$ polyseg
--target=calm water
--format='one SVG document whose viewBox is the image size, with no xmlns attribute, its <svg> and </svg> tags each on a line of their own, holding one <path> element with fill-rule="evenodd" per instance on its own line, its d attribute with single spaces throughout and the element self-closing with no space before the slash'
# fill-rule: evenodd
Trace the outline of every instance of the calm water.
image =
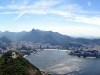
<svg viewBox="0 0 100 75">
<path fill-rule="evenodd" d="M 100 59 L 92 58 L 88 58 L 76 57 L 68 55 L 65 50 L 61 51 L 62 50 L 44 50 L 42 51 L 37 53 L 29 56 L 25 58 L 27 59 L 34 65 L 40 69 L 42 71 L 49 72 L 47 73 L 52 73 L 52 75 L 100 75 Z"/>
</svg>

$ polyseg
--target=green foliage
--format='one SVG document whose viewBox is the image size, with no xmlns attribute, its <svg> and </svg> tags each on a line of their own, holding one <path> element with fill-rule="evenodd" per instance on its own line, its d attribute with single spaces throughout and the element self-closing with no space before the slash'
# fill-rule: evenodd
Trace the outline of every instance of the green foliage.
<svg viewBox="0 0 100 75">
<path fill-rule="evenodd" d="M 11 40 L 4 36 L 0 38 L 0 42 L 11 43 Z"/>
<path fill-rule="evenodd" d="M 19 53 L 19 56 L 17 58 L 13 59 L 11 59 L 11 57 L 12 51 L 8 51 L 8 52 L 1 56 L 0 59 L 0 75 L 30 75 L 30 71 L 29 73 L 30 68 L 32 68 L 32 70 L 39 73 L 39 75 L 41 75 L 41 73 L 38 68 L 37 68 L 31 64 L 28 60 L 24 59 Z M 18 52 L 15 53 L 18 54 Z"/>
<path fill-rule="evenodd" d="M 45 44 L 48 43 L 52 45 L 57 45 L 58 43 L 58 41 L 50 35 L 46 35 L 42 38 L 43 42 L 41 42 Z"/>
</svg>

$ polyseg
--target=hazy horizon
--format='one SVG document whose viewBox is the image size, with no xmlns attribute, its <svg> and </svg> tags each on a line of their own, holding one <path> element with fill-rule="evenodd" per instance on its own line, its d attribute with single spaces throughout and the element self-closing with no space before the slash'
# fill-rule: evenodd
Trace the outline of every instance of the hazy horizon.
<svg viewBox="0 0 100 75">
<path fill-rule="evenodd" d="M 0 3 L 0 31 L 20 32 L 23 31 L 29 31 L 33 28 L 48 31 L 59 32 L 59 33 L 70 36 L 85 36 L 100 37 L 99 33 L 100 31 L 100 10 L 99 8 L 100 4 L 100 0 L 65 0 L 2 0 Z"/>
<path fill-rule="evenodd" d="M 100 38 L 100 36 L 92 36 L 86 35 L 88 36 L 84 35 L 71 35 L 63 34 L 59 32 L 57 32 L 57 33 L 68 36 L 76 38 L 88 38 L 89 39 Z M 0 31 L 1 32 L 13 32 L 17 33 L 24 32 L 28 32 L 32 31 L 32 29 L 29 31 L 21 31 L 17 32 L 13 31 Z M 44 30 L 36 29 L 34 30 L 46 31 L 50 31 L 52 30 Z M 51 31 L 53 32 L 55 32 L 55 31 Z M 33 27 L 33 29 L 34 29 L 34 28 Z"/>
</svg>

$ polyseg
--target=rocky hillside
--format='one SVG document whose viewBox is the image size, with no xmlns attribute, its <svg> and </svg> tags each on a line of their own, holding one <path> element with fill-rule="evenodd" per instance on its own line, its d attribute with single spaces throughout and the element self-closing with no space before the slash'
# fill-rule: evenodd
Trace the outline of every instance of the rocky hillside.
<svg viewBox="0 0 100 75">
<path fill-rule="evenodd" d="M 0 75 L 47 75 L 49 74 L 44 74 L 46 73 L 40 71 L 38 68 L 33 65 L 27 60 L 21 56 L 18 52 L 9 51 L 7 52 L 0 57 Z"/>
</svg>

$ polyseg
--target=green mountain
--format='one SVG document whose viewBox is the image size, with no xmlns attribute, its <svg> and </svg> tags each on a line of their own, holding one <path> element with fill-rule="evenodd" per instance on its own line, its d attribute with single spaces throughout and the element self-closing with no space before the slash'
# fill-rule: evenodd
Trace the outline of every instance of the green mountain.
<svg viewBox="0 0 100 75">
<path fill-rule="evenodd" d="M 27 60 L 21 56 L 18 52 L 9 51 L 7 52 L 0 57 L 0 75 L 46 75 L 48 74 L 43 74 L 38 68 L 33 65 Z"/>
<path fill-rule="evenodd" d="M 29 32 L 25 33 L 25 35 L 24 35 L 18 40 L 29 41 L 36 43 L 42 43 L 47 44 L 45 43 L 49 44 L 48 43 L 52 45 L 57 45 L 62 42 L 63 42 L 67 41 L 65 42 L 72 41 L 73 38 L 69 37 L 71 36 L 63 35 L 57 32 L 47 31 L 43 31 L 35 29 L 33 29 Z"/>
<path fill-rule="evenodd" d="M 23 36 L 26 32 L 25 31 L 19 32 L 12 32 L 6 31 L 4 32 L 0 32 L 0 38 L 4 36 L 13 40 L 16 40 Z"/>
<path fill-rule="evenodd" d="M 11 43 L 11 40 L 4 36 L 0 38 L 0 42 L 9 43 Z"/>
<path fill-rule="evenodd" d="M 88 44 L 86 45 L 90 44 L 94 43 L 92 44 L 96 44 L 100 45 L 100 38 L 91 38 L 93 39 L 89 38 L 88 39 L 86 38 L 75 38 L 65 35 L 61 34 L 57 32 L 48 31 L 44 31 L 36 29 L 32 29 L 32 30 L 28 32 L 22 31 L 24 32 L 16 32 L 18 33 L 6 31 L 4 32 L 0 32 L 0 38 L 1 36 L 0 41 L 1 42 L 10 42 L 10 40 L 6 38 L 9 38 L 13 40 L 28 41 L 35 43 L 49 44 L 52 45 L 63 45 L 63 46 L 67 44 L 70 45 L 68 44 L 70 43 L 74 43 L 75 45 L 75 43 L 83 45 L 81 44 Z M 2 37 L 5 36 L 7 37 Z M 71 45 L 73 44 L 70 44 Z"/>
<path fill-rule="evenodd" d="M 4 36 L 0 38 L 0 49 L 7 50 L 7 47 L 10 47 L 11 45 L 12 40 L 11 40 L 8 38 Z"/>
</svg>

